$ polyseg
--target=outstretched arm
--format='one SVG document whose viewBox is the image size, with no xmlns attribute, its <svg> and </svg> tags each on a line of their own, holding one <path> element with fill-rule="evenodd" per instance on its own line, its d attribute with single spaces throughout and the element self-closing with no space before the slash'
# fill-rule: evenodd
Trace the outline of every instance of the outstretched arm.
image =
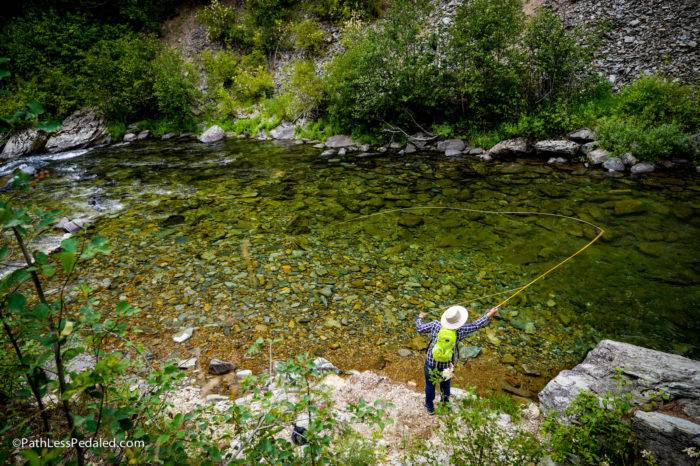
<svg viewBox="0 0 700 466">
<path fill-rule="evenodd" d="M 430 333 L 434 328 L 436 321 L 424 322 L 422 320 L 425 316 L 425 314 L 421 312 L 416 318 L 416 331 L 419 333 Z"/>
<path fill-rule="evenodd" d="M 494 307 L 488 311 L 488 312 L 478 319 L 470 323 L 464 325 L 458 329 L 458 338 L 462 339 L 461 338 L 467 334 L 473 332 L 486 325 L 487 325 L 491 318 L 497 313 L 500 308 L 498 307 Z"/>
</svg>

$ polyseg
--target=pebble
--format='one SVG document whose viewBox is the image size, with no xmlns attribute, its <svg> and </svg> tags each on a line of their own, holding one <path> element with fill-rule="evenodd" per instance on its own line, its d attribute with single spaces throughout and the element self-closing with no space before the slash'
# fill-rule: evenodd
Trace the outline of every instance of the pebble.
<svg viewBox="0 0 700 466">
<path fill-rule="evenodd" d="M 402 348 L 398 350 L 398 352 L 399 356 L 403 357 L 407 357 L 411 355 L 411 351 L 409 349 L 405 348 Z"/>
<path fill-rule="evenodd" d="M 190 369 L 195 367 L 197 362 L 197 357 L 193 357 L 182 360 L 181 360 L 177 363 L 177 367 L 180 369 L 185 370 Z"/>
<path fill-rule="evenodd" d="M 194 327 L 188 327 L 183 330 L 172 337 L 173 341 L 177 343 L 182 343 L 187 340 L 192 336 L 194 329 Z"/>
<path fill-rule="evenodd" d="M 246 370 L 240 370 L 235 373 L 236 379 L 241 380 L 245 378 L 253 375 L 251 370 L 250 370 L 244 369 Z"/>
</svg>

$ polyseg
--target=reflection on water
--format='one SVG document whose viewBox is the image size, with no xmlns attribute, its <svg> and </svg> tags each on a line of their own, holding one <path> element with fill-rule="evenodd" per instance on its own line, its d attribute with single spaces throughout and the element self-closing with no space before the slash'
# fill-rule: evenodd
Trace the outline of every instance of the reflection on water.
<svg viewBox="0 0 700 466">
<path fill-rule="evenodd" d="M 700 263 L 698 254 L 700 187 L 696 177 L 684 179 L 661 174 L 642 179 L 612 178 L 599 171 L 585 172 L 581 166 L 549 167 L 539 163 L 517 162 L 490 165 L 429 155 L 324 159 L 311 147 L 232 141 L 217 145 L 161 143 L 110 149 L 50 164 L 54 175 L 32 194 L 32 199 L 77 212 L 116 202 L 125 207 L 99 219 L 94 231 L 111 239 L 113 255 L 92 263 L 83 275 L 103 285 L 96 295 L 103 300 L 125 296 L 144 311 L 138 320 L 153 351 L 165 355 L 184 355 L 169 338 L 179 327 L 192 325 L 198 328 L 191 343 L 208 354 L 242 350 L 259 335 L 274 335 L 284 338 L 282 353 L 314 351 L 326 354 L 340 365 L 371 366 L 400 347 L 421 348 L 412 331 L 414 315 L 423 310 L 437 317 L 443 308 L 456 302 L 471 306 L 473 317 L 498 302 L 498 297 L 476 299 L 520 286 L 580 248 L 595 235 L 595 229 L 570 220 L 535 216 L 510 216 L 439 210 L 396 212 L 345 223 L 352 218 L 387 209 L 432 205 L 494 210 L 541 211 L 578 217 L 602 226 L 607 231 L 602 241 L 514 300 L 494 324 L 470 337 L 467 344 L 483 347 L 495 360 L 508 353 L 518 361 L 553 371 L 576 361 L 603 336 L 695 357 L 700 356 Z"/>
</svg>

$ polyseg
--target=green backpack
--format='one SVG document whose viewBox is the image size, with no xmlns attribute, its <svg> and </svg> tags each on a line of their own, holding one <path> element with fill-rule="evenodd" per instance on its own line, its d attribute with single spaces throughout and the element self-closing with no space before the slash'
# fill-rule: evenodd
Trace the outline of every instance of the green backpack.
<svg viewBox="0 0 700 466">
<path fill-rule="evenodd" d="M 435 361 L 444 363 L 452 360 L 455 343 L 457 334 L 455 330 L 445 328 L 441 328 L 437 334 L 436 341 L 432 350 L 432 356 Z"/>
</svg>

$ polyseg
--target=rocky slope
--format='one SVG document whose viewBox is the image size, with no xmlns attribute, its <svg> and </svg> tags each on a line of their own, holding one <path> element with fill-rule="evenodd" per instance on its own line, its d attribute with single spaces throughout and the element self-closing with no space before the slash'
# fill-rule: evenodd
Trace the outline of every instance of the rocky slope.
<svg viewBox="0 0 700 466">
<path fill-rule="evenodd" d="M 544 5 L 553 9 L 569 28 L 580 26 L 589 31 L 600 26 L 604 32 L 602 45 L 596 52 L 595 64 L 616 87 L 629 82 L 644 74 L 659 73 L 690 82 L 696 82 L 700 74 L 700 6 L 696 0 L 679 0 L 672 2 L 660 0 L 614 0 L 602 2 L 595 0 L 545 0 Z"/>
</svg>

